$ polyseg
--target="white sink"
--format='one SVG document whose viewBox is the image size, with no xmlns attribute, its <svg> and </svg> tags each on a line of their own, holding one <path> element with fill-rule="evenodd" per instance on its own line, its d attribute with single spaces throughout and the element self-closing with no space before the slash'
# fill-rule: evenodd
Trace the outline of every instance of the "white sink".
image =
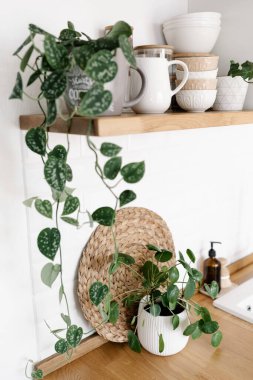
<svg viewBox="0 0 253 380">
<path fill-rule="evenodd" d="M 224 295 L 214 300 L 213 304 L 214 306 L 223 310 L 233 315 L 249 322 L 253 324 L 253 277 L 251 279 L 245 282 L 234 288 L 228 292 Z"/>
</svg>

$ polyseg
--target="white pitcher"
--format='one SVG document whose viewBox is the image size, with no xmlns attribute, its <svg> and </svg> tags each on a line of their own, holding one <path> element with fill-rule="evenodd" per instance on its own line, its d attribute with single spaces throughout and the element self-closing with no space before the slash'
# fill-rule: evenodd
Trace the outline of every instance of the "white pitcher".
<svg viewBox="0 0 253 380">
<path fill-rule="evenodd" d="M 177 93 L 184 85 L 188 78 L 188 70 L 187 66 L 184 62 L 177 60 L 168 61 L 167 59 L 158 57 L 136 57 L 138 68 L 144 73 L 146 80 L 146 86 L 144 92 L 144 94 L 139 102 L 135 104 L 132 108 L 136 113 L 163 113 L 167 111 L 171 103 L 171 97 Z M 174 90 L 171 89 L 169 75 L 169 67 L 176 64 L 182 66 L 184 74 L 182 81 Z M 141 79 L 138 73 L 132 70 L 131 73 L 130 98 L 135 98 L 140 91 L 141 87 Z"/>
</svg>

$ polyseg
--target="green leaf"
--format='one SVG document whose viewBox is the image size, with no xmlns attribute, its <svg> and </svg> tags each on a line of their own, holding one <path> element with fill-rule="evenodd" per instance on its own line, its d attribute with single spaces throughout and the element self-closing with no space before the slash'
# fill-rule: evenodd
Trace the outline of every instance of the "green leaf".
<svg viewBox="0 0 253 380">
<path fill-rule="evenodd" d="M 162 252 L 162 249 L 161 248 L 151 244 L 147 244 L 146 247 L 150 250 L 158 252 Z"/>
<path fill-rule="evenodd" d="M 110 304 L 110 308 L 109 321 L 110 323 L 115 324 L 117 321 L 119 317 L 119 306 L 117 302 L 116 301 L 112 301 Z"/>
<path fill-rule="evenodd" d="M 172 258 L 173 254 L 172 252 L 165 250 L 164 251 L 163 248 L 161 252 L 157 252 L 155 255 L 155 259 L 160 262 L 166 262 L 170 260 Z"/>
<path fill-rule="evenodd" d="M 37 195 L 36 197 L 32 197 L 24 201 L 23 200 L 23 204 L 27 207 L 31 207 L 35 199 L 36 200 L 38 198 Z"/>
<path fill-rule="evenodd" d="M 138 338 L 131 329 L 130 331 L 129 329 L 128 334 L 128 344 L 132 351 L 139 353 L 141 352 L 141 346 Z"/>
<path fill-rule="evenodd" d="M 192 269 L 189 264 L 185 262 L 186 261 L 179 259 L 181 260 L 178 260 L 182 265 L 188 273 L 190 277 L 191 275 L 192 277 Z"/>
<path fill-rule="evenodd" d="M 141 269 L 141 270 L 146 281 L 150 284 L 152 284 L 155 280 L 156 278 L 159 274 L 159 270 L 157 266 L 150 261 L 149 260 L 145 262 Z"/>
<path fill-rule="evenodd" d="M 178 288 L 175 284 L 171 284 L 173 285 L 169 285 L 167 289 L 167 296 L 169 303 L 173 303 L 172 304 L 176 303 L 179 296 L 180 292 Z"/>
<path fill-rule="evenodd" d="M 69 224 L 73 225 L 77 227 L 79 226 L 79 223 L 77 219 L 69 217 L 61 216 L 61 219 L 65 222 Z"/>
<path fill-rule="evenodd" d="M 117 63 L 116 62 L 112 60 L 113 56 L 110 50 L 101 50 L 92 55 L 92 56 L 87 63 L 85 70 L 85 73 L 93 80 L 97 82 L 104 83 L 112 81 L 115 77 L 117 73 L 118 69 Z"/>
<path fill-rule="evenodd" d="M 127 254 L 121 253 L 119 253 L 118 256 L 118 261 L 119 263 L 123 263 L 127 265 L 131 265 L 135 263 L 135 259 L 131 256 Z"/>
<path fill-rule="evenodd" d="M 198 326 L 196 328 L 191 335 L 191 336 L 193 340 L 197 339 L 202 335 L 202 331 L 200 330 Z"/>
<path fill-rule="evenodd" d="M 75 60 L 76 64 L 83 70 L 85 70 L 87 63 L 92 56 L 96 51 L 93 45 L 89 44 L 73 48 L 73 53 Z"/>
<path fill-rule="evenodd" d="M 125 57 L 128 62 L 133 68 L 137 68 L 136 60 L 134 54 L 132 47 L 126 35 L 120 35 L 118 41 L 119 39 L 119 44 L 122 51 Z"/>
<path fill-rule="evenodd" d="M 106 295 L 109 291 L 109 290 L 108 286 L 97 281 L 92 284 L 89 290 L 89 294 L 91 302 L 95 305 L 98 306 L 102 301 Z"/>
<path fill-rule="evenodd" d="M 67 215 L 71 214 L 75 211 L 77 210 L 80 205 L 80 201 L 79 201 L 78 197 L 75 197 L 69 194 L 65 201 L 64 205 L 64 209 L 63 210 L 62 215 Z"/>
<path fill-rule="evenodd" d="M 18 71 L 16 78 L 16 81 L 14 87 L 10 96 L 9 99 L 22 99 L 23 95 L 23 84 L 21 75 Z"/>
<path fill-rule="evenodd" d="M 159 316 L 161 312 L 161 308 L 159 304 L 157 304 L 153 303 L 152 305 L 151 303 L 150 310 L 150 314 L 154 316 L 155 317 Z"/>
<path fill-rule="evenodd" d="M 53 98 L 52 100 L 47 100 L 47 110 L 46 121 L 46 125 L 48 126 L 52 125 L 55 121 L 57 116 L 57 109 L 56 102 Z"/>
<path fill-rule="evenodd" d="M 59 303 L 61 303 L 64 293 L 64 288 L 62 284 L 59 289 Z"/>
<path fill-rule="evenodd" d="M 68 182 L 72 181 L 73 177 L 73 175 L 71 167 L 67 164 L 66 165 L 66 179 Z"/>
<path fill-rule="evenodd" d="M 42 34 L 47 35 L 48 33 L 39 27 L 33 24 L 29 24 L 29 30 L 35 34 Z"/>
<path fill-rule="evenodd" d="M 14 56 L 18 54 L 23 48 L 24 47 L 30 43 L 32 41 L 33 35 L 29 35 L 22 44 L 13 54 Z"/>
<path fill-rule="evenodd" d="M 117 260 L 116 262 L 112 262 L 110 265 L 109 269 L 109 273 L 110 275 L 115 273 L 119 267 L 120 265 L 120 264 Z"/>
<path fill-rule="evenodd" d="M 144 161 L 141 162 L 131 163 L 124 166 L 121 170 L 121 174 L 125 182 L 130 183 L 135 183 L 141 180 L 144 175 L 145 170 L 145 166 Z"/>
<path fill-rule="evenodd" d="M 177 268 L 177 267 L 174 266 L 169 269 L 168 274 L 170 282 L 175 283 L 178 281 L 179 277 L 179 272 Z"/>
<path fill-rule="evenodd" d="M 45 129 L 42 127 L 38 127 L 36 128 L 32 128 L 27 132 L 25 137 L 26 145 L 27 145 L 29 149 L 38 154 L 44 156 L 46 153 L 46 141 L 47 141 Z"/>
<path fill-rule="evenodd" d="M 61 317 L 65 323 L 66 323 L 68 327 L 71 325 L 71 320 L 69 316 L 62 313 L 61 312 Z"/>
<path fill-rule="evenodd" d="M 61 265 L 57 264 L 53 265 L 52 263 L 48 263 L 42 268 L 41 275 L 41 279 L 44 284 L 50 287 L 51 287 L 54 282 L 58 276 L 61 270 Z"/>
<path fill-rule="evenodd" d="M 78 114 L 82 116 L 84 116 L 91 117 L 96 116 L 106 111 L 109 107 L 112 101 L 112 95 L 110 91 L 106 90 L 104 90 L 103 85 L 98 83 L 95 83 L 86 93 L 83 97 L 80 103 L 80 105 L 78 109 Z"/>
<path fill-rule="evenodd" d="M 66 337 L 68 344 L 72 347 L 76 347 L 80 342 L 82 338 L 83 333 L 83 329 L 80 327 L 75 326 L 77 325 L 72 325 L 68 328 L 67 332 Z"/>
<path fill-rule="evenodd" d="M 65 202 L 66 199 L 68 195 L 73 193 L 75 190 L 74 188 L 70 188 L 66 186 L 65 187 L 63 192 L 57 191 L 53 189 L 51 189 L 52 191 L 52 196 L 54 200 L 54 201 L 61 202 Z"/>
<path fill-rule="evenodd" d="M 59 39 L 63 41 L 67 41 L 70 42 L 76 39 L 76 37 L 80 36 L 80 33 L 75 31 L 76 30 L 68 29 L 63 29 L 60 33 Z"/>
<path fill-rule="evenodd" d="M 102 153 L 104 156 L 111 157 L 115 156 L 120 152 L 122 148 L 119 146 L 115 144 L 107 142 L 103 142 L 100 148 L 101 155 Z"/>
<path fill-rule="evenodd" d="M 66 164 L 64 160 L 55 158 L 54 156 L 50 156 L 46 162 L 44 168 L 44 172 L 45 178 L 50 187 L 58 191 L 63 191 L 65 186 L 66 180 Z"/>
<path fill-rule="evenodd" d="M 132 29 L 129 24 L 123 21 L 119 21 L 115 23 L 110 31 L 106 36 L 107 39 L 111 39 L 118 40 L 119 36 L 123 34 L 128 37 L 130 37 L 132 33 Z"/>
<path fill-rule="evenodd" d="M 129 308 L 133 306 L 133 305 L 141 300 L 142 296 L 141 294 L 130 294 L 130 295 L 124 298 L 123 302 L 125 307 Z"/>
<path fill-rule="evenodd" d="M 31 375 L 32 379 L 43 379 L 43 377 L 44 375 L 42 370 L 40 369 L 37 370 L 32 372 Z"/>
<path fill-rule="evenodd" d="M 47 200 L 42 201 L 41 199 L 36 199 L 35 202 L 35 207 L 38 212 L 42 215 L 51 219 L 53 211 L 51 202 Z"/>
<path fill-rule="evenodd" d="M 55 351 L 60 354 L 62 354 L 66 352 L 67 352 L 68 348 L 68 344 L 66 340 L 64 339 L 60 339 L 56 342 L 55 347 Z"/>
<path fill-rule="evenodd" d="M 159 334 L 159 353 L 162 353 L 164 351 L 164 347 L 165 347 L 163 338 L 162 334 Z"/>
<path fill-rule="evenodd" d="M 203 322 L 207 322 L 211 321 L 211 316 L 207 308 L 203 307 L 200 308 L 200 312 L 202 319 L 205 321 Z"/>
<path fill-rule="evenodd" d="M 45 37 L 44 42 L 44 49 L 46 58 L 51 67 L 56 70 L 60 70 L 64 69 L 68 66 L 69 62 L 68 53 L 67 49 L 61 44 L 57 43 L 55 38 L 51 35 L 47 34 Z"/>
<path fill-rule="evenodd" d="M 212 336 L 211 341 L 211 345 L 216 348 L 217 347 L 219 346 L 222 340 L 222 336 L 223 338 L 221 331 L 216 331 Z"/>
<path fill-rule="evenodd" d="M 184 289 L 184 297 L 187 301 L 188 300 L 194 295 L 195 289 L 195 282 L 190 276 L 187 282 L 186 287 Z"/>
<path fill-rule="evenodd" d="M 102 207 L 93 212 L 92 217 L 93 220 L 102 225 L 107 226 L 111 226 L 114 224 L 115 220 L 115 212 L 112 208 L 108 207 Z"/>
<path fill-rule="evenodd" d="M 200 321 L 197 321 L 187 326 L 185 330 L 183 331 L 183 335 L 188 336 L 192 335 L 197 327 L 198 327 L 198 322 Z"/>
<path fill-rule="evenodd" d="M 33 83 L 39 78 L 42 73 L 40 69 L 37 70 L 31 74 L 31 75 L 28 80 L 27 85 L 27 87 L 31 85 Z"/>
<path fill-rule="evenodd" d="M 208 294 L 212 299 L 215 299 L 217 296 L 219 292 L 219 287 L 217 282 L 216 281 L 212 281 L 210 287 L 209 285 L 205 283 L 204 286 L 204 287 Z"/>
<path fill-rule="evenodd" d="M 64 92 L 66 88 L 67 84 L 67 82 L 66 75 L 60 72 L 53 72 L 46 78 L 42 84 L 41 89 L 46 99 L 53 100 L 59 98 Z"/>
<path fill-rule="evenodd" d="M 131 202 L 136 199 L 136 194 L 131 190 L 126 190 L 122 192 L 119 197 L 120 204 L 120 208 L 121 207 Z"/>
<path fill-rule="evenodd" d="M 62 159 L 62 160 L 66 161 L 67 157 L 67 152 L 66 148 L 62 145 L 57 145 L 53 148 L 54 149 L 50 151 L 48 155 L 49 157 L 53 157 L 52 156 L 58 159 Z"/>
<path fill-rule="evenodd" d="M 194 253 L 189 249 L 187 249 L 186 252 L 187 255 L 191 261 L 191 262 L 195 263 L 196 259 Z"/>
<path fill-rule="evenodd" d="M 112 180 L 116 178 L 120 170 L 122 162 L 122 158 L 120 157 L 114 157 L 110 159 L 105 163 L 103 171 L 104 172 L 104 176 L 109 179 Z"/>
<path fill-rule="evenodd" d="M 176 314 L 175 315 L 174 314 L 172 318 L 172 322 L 173 330 L 174 330 L 179 326 L 180 320 L 178 315 Z"/>
<path fill-rule="evenodd" d="M 39 234 L 37 240 L 37 244 L 39 249 L 42 254 L 51 260 L 54 260 L 54 258 L 56 254 L 59 247 L 61 238 L 60 233 L 60 231 L 56 228 L 44 228 Z"/>
<path fill-rule="evenodd" d="M 33 43 L 28 49 L 22 59 L 20 65 L 20 69 L 23 73 L 25 69 L 33 52 L 34 48 Z"/>
<path fill-rule="evenodd" d="M 194 280 L 199 282 L 201 281 L 203 276 L 201 272 L 194 268 L 192 268 L 192 272 L 191 276 Z"/>
<path fill-rule="evenodd" d="M 67 22 L 68 28 L 68 29 L 73 30 L 75 30 L 74 24 L 70 21 Z"/>
<path fill-rule="evenodd" d="M 209 321 L 205 322 L 203 319 L 198 321 L 199 322 L 198 325 L 201 331 L 207 334 L 211 334 L 217 331 L 219 327 L 218 323 L 215 321 Z"/>
</svg>

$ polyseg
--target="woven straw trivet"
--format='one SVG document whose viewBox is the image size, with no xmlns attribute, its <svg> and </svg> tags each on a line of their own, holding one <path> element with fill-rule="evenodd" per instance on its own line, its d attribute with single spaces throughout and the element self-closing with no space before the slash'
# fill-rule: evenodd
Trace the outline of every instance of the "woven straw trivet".
<svg viewBox="0 0 253 380">
<path fill-rule="evenodd" d="M 129 310 L 123 307 L 120 301 L 122 297 L 116 298 L 120 305 L 120 315 L 116 324 L 104 323 L 100 325 L 102 318 L 97 307 L 90 302 L 89 295 L 89 288 L 93 282 L 98 281 L 108 285 L 108 271 L 111 261 L 111 256 L 114 251 L 114 245 L 110 228 L 105 226 L 98 226 L 91 236 L 83 252 L 79 267 L 78 278 L 78 295 L 82 310 L 85 317 L 102 337 L 110 341 L 119 342 L 123 342 L 127 341 L 127 332 L 129 329 Z M 175 262 L 175 253 L 174 245 L 171 233 L 162 218 L 155 213 L 145 208 L 132 207 L 130 208 L 124 208 L 117 211 L 116 220 L 116 237 L 119 251 L 131 255 L 135 260 L 137 264 L 141 264 L 154 257 L 154 252 L 149 251 L 146 247 L 146 244 L 152 244 L 169 250 L 174 253 L 174 256 L 168 264 L 171 265 Z M 126 266 L 121 265 L 111 277 L 111 292 L 115 297 L 132 289 L 136 289 L 139 283 L 138 276 L 134 277 L 131 271 Z"/>
</svg>

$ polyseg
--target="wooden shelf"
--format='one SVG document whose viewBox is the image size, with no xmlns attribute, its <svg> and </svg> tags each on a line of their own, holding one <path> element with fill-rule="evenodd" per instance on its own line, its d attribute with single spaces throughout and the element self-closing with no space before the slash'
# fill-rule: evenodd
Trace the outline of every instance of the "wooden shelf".
<svg viewBox="0 0 253 380">
<path fill-rule="evenodd" d="M 234 111 L 220 112 L 211 111 L 200 113 L 176 112 L 170 112 L 163 114 L 137 114 L 131 113 L 118 116 L 107 116 L 96 118 L 95 121 L 94 136 L 107 136 L 133 134 L 141 133 L 167 131 L 203 128 L 222 126 L 226 126 L 248 124 L 253 124 L 253 111 Z M 40 125 L 43 120 L 43 115 L 20 115 L 20 129 L 27 130 L 33 127 Z M 70 133 L 75 134 L 85 135 L 87 131 L 87 120 L 83 117 L 74 117 L 71 128 Z M 49 127 L 51 132 L 65 133 L 67 130 L 67 124 L 62 119 L 58 118 L 53 126 Z"/>
</svg>

